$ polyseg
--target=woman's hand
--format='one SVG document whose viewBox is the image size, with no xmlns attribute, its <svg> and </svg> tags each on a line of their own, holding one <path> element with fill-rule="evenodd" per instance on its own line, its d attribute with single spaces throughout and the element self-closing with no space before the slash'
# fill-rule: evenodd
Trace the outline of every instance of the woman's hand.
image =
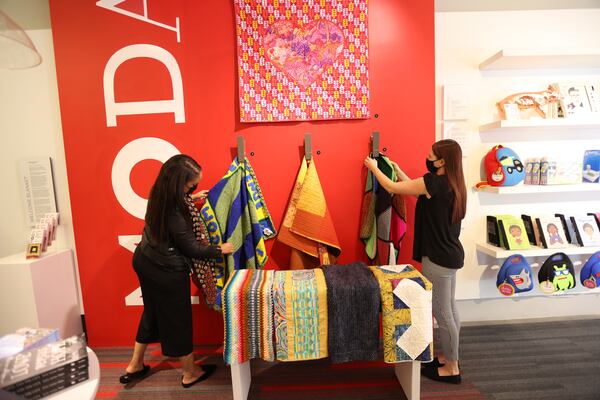
<svg viewBox="0 0 600 400">
<path fill-rule="evenodd" d="M 232 243 L 224 243 L 219 246 L 221 250 L 222 254 L 230 254 L 234 252 L 234 247 Z"/>
<path fill-rule="evenodd" d="M 192 200 L 196 201 L 197 200 L 206 198 L 208 193 L 208 190 L 201 190 L 197 192 L 192 194 L 191 196 Z"/>
<path fill-rule="evenodd" d="M 373 171 L 377 169 L 377 160 L 374 159 L 368 156 L 367 156 L 364 161 L 364 165 L 370 170 Z"/>
<path fill-rule="evenodd" d="M 397 175 L 403 175 L 404 173 L 401 168 L 400 168 L 396 162 L 390 160 L 390 162 L 393 167 L 394 171 L 396 174 Z"/>
</svg>

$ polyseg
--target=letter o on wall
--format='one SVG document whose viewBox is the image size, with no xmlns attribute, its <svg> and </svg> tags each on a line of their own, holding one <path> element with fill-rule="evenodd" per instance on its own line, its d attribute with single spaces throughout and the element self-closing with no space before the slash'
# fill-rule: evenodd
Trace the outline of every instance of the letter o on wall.
<svg viewBox="0 0 600 400">
<path fill-rule="evenodd" d="M 151 137 L 143 137 L 130 142 L 123 147 L 116 156 L 113 163 L 111 175 L 113 191 L 119 203 L 128 213 L 137 218 L 144 219 L 147 205 L 147 200 L 136 194 L 131 185 L 130 180 L 130 174 L 133 168 L 138 162 L 149 159 L 153 160 L 157 160 L 163 163 L 171 157 L 181 152 L 172 144 L 162 139 Z"/>
</svg>

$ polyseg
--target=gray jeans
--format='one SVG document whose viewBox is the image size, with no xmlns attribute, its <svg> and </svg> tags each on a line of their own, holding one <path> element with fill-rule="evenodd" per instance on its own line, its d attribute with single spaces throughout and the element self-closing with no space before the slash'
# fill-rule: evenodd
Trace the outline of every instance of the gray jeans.
<svg viewBox="0 0 600 400">
<path fill-rule="evenodd" d="M 433 286 L 432 293 L 432 304 L 433 314 L 438 324 L 439 330 L 442 353 L 448 361 L 458 361 L 460 322 L 460 318 L 456 307 L 455 298 L 456 269 L 452 269 L 440 266 L 434 263 L 427 257 L 422 257 L 422 272 L 425 277 L 432 282 Z"/>
</svg>

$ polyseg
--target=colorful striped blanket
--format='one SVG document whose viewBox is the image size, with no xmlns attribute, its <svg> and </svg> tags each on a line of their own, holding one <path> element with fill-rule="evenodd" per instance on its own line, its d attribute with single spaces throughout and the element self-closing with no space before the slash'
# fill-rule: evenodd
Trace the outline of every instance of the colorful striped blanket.
<svg viewBox="0 0 600 400">
<path fill-rule="evenodd" d="M 407 264 L 403 265 L 394 265 L 372 266 L 370 268 L 376 277 L 380 287 L 382 306 L 384 362 L 391 363 L 413 360 L 428 362 L 432 360 L 433 350 L 432 293 L 432 284 L 417 270 L 413 266 Z"/>
<path fill-rule="evenodd" d="M 211 244 L 216 245 L 226 242 L 232 243 L 235 249 L 234 253 L 217 260 L 214 267 L 214 279 L 217 293 L 216 304 L 208 304 L 219 310 L 221 306 L 221 291 L 230 274 L 235 270 L 250 268 L 261 268 L 266 263 L 267 257 L 265 246 L 265 240 L 272 238 L 277 234 L 275 229 L 253 170 L 247 158 L 242 164 L 235 158 L 226 174 L 209 192 L 206 200 L 200 210 L 200 214 L 208 229 Z"/>
<path fill-rule="evenodd" d="M 274 323 L 273 312 L 274 308 L 272 292 L 275 270 L 240 270 L 233 273 L 223 290 L 224 346 L 224 359 L 226 364 L 241 364 L 253 358 L 261 358 L 268 361 L 274 361 L 274 350 L 273 333 Z"/>
<path fill-rule="evenodd" d="M 360 237 L 365 242 L 365 250 L 370 260 L 375 263 L 386 264 L 396 264 L 401 242 L 407 231 L 405 200 L 403 196 L 390 194 L 382 187 L 369 170 L 367 177 L 361 212 Z M 377 157 L 378 167 L 385 175 L 393 181 L 398 181 L 389 158 L 381 155 Z"/>
<path fill-rule="evenodd" d="M 327 289 L 322 269 L 312 269 L 310 270 L 276 271 L 273 288 L 274 313 L 276 345 L 276 358 L 280 361 L 298 361 L 316 359 L 327 357 L 328 335 Z"/>
<path fill-rule="evenodd" d="M 381 303 L 378 283 L 370 269 L 363 262 L 345 265 L 331 265 L 322 267 L 327 287 L 328 319 L 328 352 L 333 363 L 339 363 L 362 360 L 374 360 L 378 359 L 379 337 L 379 312 Z"/>
<path fill-rule="evenodd" d="M 341 248 L 326 202 L 317 172 L 314 160 L 308 162 L 303 159 L 280 231 L 278 240 L 292 248 L 290 263 L 290 269 L 299 269 L 312 268 L 326 264 L 333 264 L 341 252 Z"/>
</svg>

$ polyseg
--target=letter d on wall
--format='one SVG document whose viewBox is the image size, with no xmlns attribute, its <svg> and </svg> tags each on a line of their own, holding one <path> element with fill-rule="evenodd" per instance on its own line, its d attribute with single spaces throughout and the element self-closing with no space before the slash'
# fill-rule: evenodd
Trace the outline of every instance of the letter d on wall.
<svg viewBox="0 0 600 400">
<path fill-rule="evenodd" d="M 106 118 L 108 127 L 112 127 L 117 126 L 116 115 L 130 115 L 164 113 L 174 113 L 175 119 L 175 123 L 185 123 L 185 117 L 183 91 L 183 87 L 180 69 L 173 55 L 164 49 L 155 45 L 145 44 L 135 44 L 123 48 L 114 53 L 108 61 L 105 67 L 103 78 Z M 173 100 L 161 100 L 126 102 L 117 103 L 115 100 L 114 87 L 114 79 L 117 68 L 126 61 L 135 58 L 149 58 L 154 59 L 162 63 L 167 69 L 170 75 L 173 93 Z"/>
<path fill-rule="evenodd" d="M 172 144 L 162 139 L 151 137 L 145 137 L 131 141 L 122 148 L 116 156 L 112 168 L 111 177 L 113 190 L 116 197 L 121 206 L 130 214 L 135 217 L 143 220 L 146 212 L 147 200 L 136 194 L 131 185 L 130 180 L 130 174 L 134 166 L 139 162 L 148 159 L 157 160 L 163 163 L 171 157 L 181 152 Z"/>
</svg>

